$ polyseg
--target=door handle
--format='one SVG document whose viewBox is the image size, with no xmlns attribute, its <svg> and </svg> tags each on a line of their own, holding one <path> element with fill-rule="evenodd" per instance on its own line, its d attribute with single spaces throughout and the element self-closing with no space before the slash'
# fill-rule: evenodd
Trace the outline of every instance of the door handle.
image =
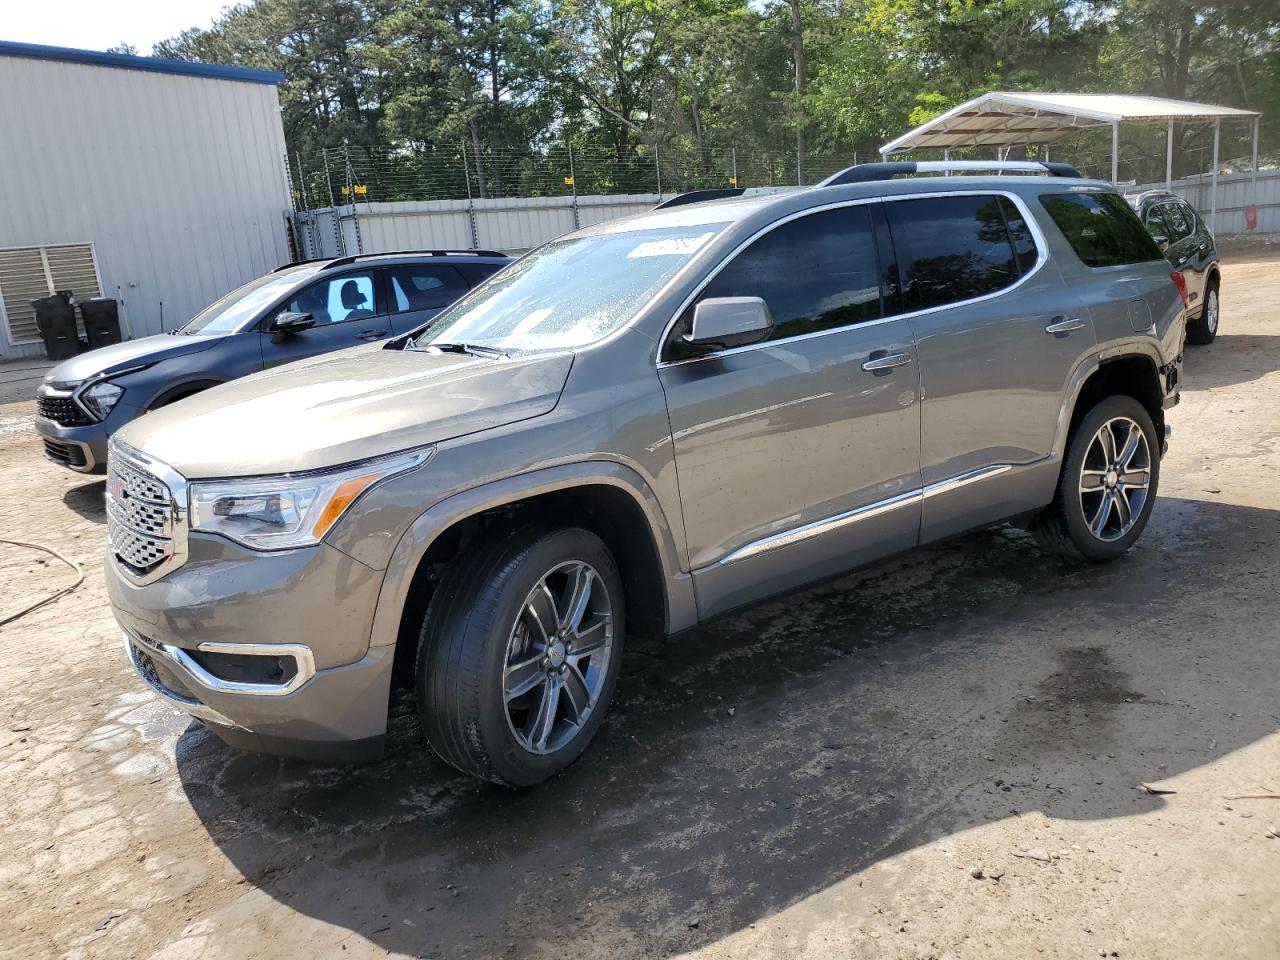
<svg viewBox="0 0 1280 960">
<path fill-rule="evenodd" d="M 873 351 L 869 359 L 860 365 L 864 371 L 873 372 L 886 371 L 890 369 L 910 363 L 913 358 L 909 353 L 889 354 L 885 351 Z"/>
<path fill-rule="evenodd" d="M 355 339 L 366 341 L 371 341 L 385 336 L 387 332 L 382 330 L 370 329 L 361 332 L 355 335 Z"/>
<path fill-rule="evenodd" d="M 1045 332 L 1052 335 L 1065 334 L 1082 329 L 1087 325 L 1084 321 L 1078 318 L 1055 317 L 1045 328 Z"/>
</svg>

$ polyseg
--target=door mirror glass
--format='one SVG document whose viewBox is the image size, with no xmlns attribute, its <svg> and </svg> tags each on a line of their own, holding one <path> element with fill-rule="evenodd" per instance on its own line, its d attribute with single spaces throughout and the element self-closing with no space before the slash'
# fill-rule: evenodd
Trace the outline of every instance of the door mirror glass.
<svg viewBox="0 0 1280 960">
<path fill-rule="evenodd" d="M 310 313 L 285 311 L 277 314 L 270 327 L 274 342 L 279 343 L 289 336 L 314 326 L 316 318 Z"/>
<path fill-rule="evenodd" d="M 704 299 L 695 306 L 691 332 L 682 338 L 687 345 L 707 349 L 723 349 L 755 343 L 767 339 L 773 331 L 773 320 L 767 304 L 761 297 L 740 296 Z"/>
</svg>

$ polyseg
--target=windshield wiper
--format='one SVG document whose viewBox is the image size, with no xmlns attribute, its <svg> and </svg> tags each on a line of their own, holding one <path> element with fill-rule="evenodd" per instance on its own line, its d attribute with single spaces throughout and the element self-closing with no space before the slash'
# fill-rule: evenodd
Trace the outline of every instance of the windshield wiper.
<svg viewBox="0 0 1280 960">
<path fill-rule="evenodd" d="M 446 353 L 456 353 L 500 359 L 506 359 L 509 352 L 495 348 L 481 345 L 461 343 L 430 343 L 421 346 L 415 345 L 409 349 L 424 351 L 435 350 Z"/>
</svg>

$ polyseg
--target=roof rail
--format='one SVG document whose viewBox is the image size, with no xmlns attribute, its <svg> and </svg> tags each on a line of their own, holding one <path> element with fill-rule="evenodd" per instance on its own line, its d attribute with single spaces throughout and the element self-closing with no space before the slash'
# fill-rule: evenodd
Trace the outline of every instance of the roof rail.
<svg viewBox="0 0 1280 960">
<path fill-rule="evenodd" d="M 838 172 L 819 183 L 819 187 L 887 180 L 896 176 L 923 173 L 937 173 L 987 171 L 1049 174 L 1058 177 L 1081 178 L 1079 171 L 1069 164 L 1044 161 L 906 161 L 871 163 L 852 166 Z"/>
<path fill-rule="evenodd" d="M 691 191 L 679 194 L 659 203 L 652 209 L 659 210 L 689 204 L 741 196 L 745 193 L 745 188 L 714 188 Z"/>
<path fill-rule="evenodd" d="M 329 260 L 326 266 L 333 267 L 349 265 L 359 260 L 377 257 L 406 256 L 429 256 L 433 257 L 456 256 L 497 257 L 508 258 L 508 255 L 498 251 L 478 249 L 466 250 L 406 250 L 350 255 Z"/>
<path fill-rule="evenodd" d="M 326 262 L 331 258 L 325 257 L 321 258 L 311 258 L 298 260 L 283 264 L 274 269 L 272 272 L 279 272 L 294 267 L 311 263 Z"/>
</svg>

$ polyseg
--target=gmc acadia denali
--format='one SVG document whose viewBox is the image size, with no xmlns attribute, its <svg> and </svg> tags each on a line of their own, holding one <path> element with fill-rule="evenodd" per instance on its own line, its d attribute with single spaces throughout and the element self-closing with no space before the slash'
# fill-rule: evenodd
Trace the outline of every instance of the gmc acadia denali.
<svg viewBox="0 0 1280 960">
<path fill-rule="evenodd" d="M 893 176 L 994 167 L 978 163 L 853 166 L 814 188 L 761 196 L 680 197 L 649 213 L 581 230 L 537 249 L 456 302 L 423 331 L 265 371 L 205 392 L 128 424 L 111 441 L 108 484 L 110 598 L 133 666 L 156 692 L 239 748 L 322 758 L 376 758 L 385 734 L 392 675 L 412 681 L 430 746 L 460 770 L 508 785 L 530 785 L 559 772 L 583 751 L 604 720 L 627 636 L 680 631 L 728 610 L 956 533 L 1008 520 L 1030 527 L 1049 549 L 1092 562 L 1122 555 L 1141 534 L 1154 504 L 1165 441 L 1164 411 L 1177 402 L 1186 308 L 1159 248 L 1115 190 L 1058 164 L 1000 163 L 1001 176 Z"/>
</svg>

